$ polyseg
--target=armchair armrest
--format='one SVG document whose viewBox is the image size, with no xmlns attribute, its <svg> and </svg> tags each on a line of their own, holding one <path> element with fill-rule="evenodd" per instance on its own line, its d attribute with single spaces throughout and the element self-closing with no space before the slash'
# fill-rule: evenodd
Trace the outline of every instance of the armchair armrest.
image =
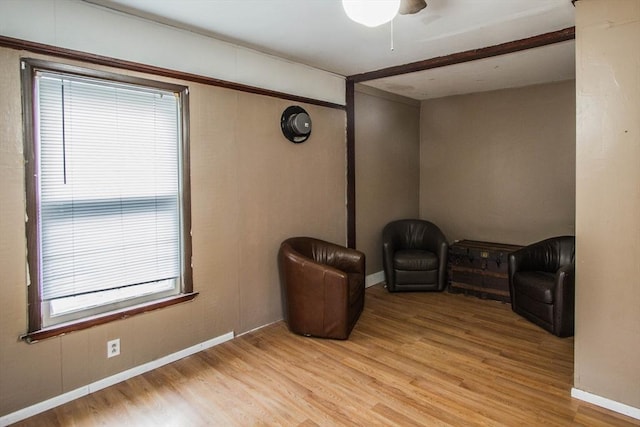
<svg viewBox="0 0 640 427">
<path fill-rule="evenodd" d="M 439 261 L 438 274 L 438 282 L 441 289 L 445 289 L 447 285 L 447 280 L 448 268 L 447 264 L 448 262 L 449 244 L 443 234 L 438 243 L 437 252 Z"/>
<path fill-rule="evenodd" d="M 442 232 L 438 229 L 433 229 L 430 233 L 426 233 L 423 239 L 423 243 L 422 247 L 434 253 L 441 254 L 444 247 L 447 252 L 448 250 L 448 242 L 446 238 Z"/>
<path fill-rule="evenodd" d="M 556 273 L 555 280 L 555 290 L 554 301 L 565 307 L 568 301 L 574 301 L 575 285 L 575 265 L 573 264 L 560 267 Z"/>
<path fill-rule="evenodd" d="M 573 263 L 568 265 L 560 267 L 556 273 L 554 297 L 554 322 L 555 334 L 561 337 L 573 335 L 574 327 L 575 303 L 575 266 Z"/>
<path fill-rule="evenodd" d="M 383 269 L 385 273 L 385 278 L 388 289 L 395 289 L 395 278 L 393 272 L 393 255 L 395 251 L 399 249 L 400 243 L 400 238 L 394 227 L 392 225 L 388 225 L 383 230 L 383 234 L 382 238 L 383 242 Z"/>
</svg>

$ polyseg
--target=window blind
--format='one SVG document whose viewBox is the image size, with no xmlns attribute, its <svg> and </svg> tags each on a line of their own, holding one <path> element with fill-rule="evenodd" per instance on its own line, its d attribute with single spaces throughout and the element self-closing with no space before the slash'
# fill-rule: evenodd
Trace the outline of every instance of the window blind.
<svg viewBox="0 0 640 427">
<path fill-rule="evenodd" d="M 36 81 L 38 156 L 38 168 L 41 292 L 43 301 L 168 280 L 179 280 L 181 269 L 179 101 L 174 93 L 42 71 L 37 74 Z"/>
</svg>

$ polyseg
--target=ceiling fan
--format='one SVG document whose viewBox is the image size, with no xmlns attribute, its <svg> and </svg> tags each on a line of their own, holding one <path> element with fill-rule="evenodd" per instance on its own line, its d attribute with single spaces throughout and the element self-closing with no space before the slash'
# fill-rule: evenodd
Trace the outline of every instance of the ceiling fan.
<svg viewBox="0 0 640 427">
<path fill-rule="evenodd" d="M 390 21 L 398 14 L 406 15 L 415 14 L 426 7 L 426 0 L 342 0 L 343 7 L 348 17 L 354 21 L 369 27 L 375 27 Z"/>
<path fill-rule="evenodd" d="M 398 13 L 402 15 L 408 15 L 417 13 L 421 10 L 425 8 L 427 4 L 425 0 L 401 0 L 400 4 L 400 8 Z"/>
</svg>

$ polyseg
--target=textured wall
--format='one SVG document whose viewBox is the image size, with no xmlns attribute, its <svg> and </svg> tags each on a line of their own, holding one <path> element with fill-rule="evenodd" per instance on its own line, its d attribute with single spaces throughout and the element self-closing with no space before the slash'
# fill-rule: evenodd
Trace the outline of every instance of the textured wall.
<svg viewBox="0 0 640 427">
<path fill-rule="evenodd" d="M 355 94 L 356 184 L 356 247 L 367 255 L 367 275 L 382 271 L 382 245 L 381 236 L 382 228 L 391 220 L 403 218 L 418 218 L 419 156 L 419 102 L 389 95 L 360 85 Z"/>
<path fill-rule="evenodd" d="M 575 388 L 623 403 L 640 409 L 640 258 L 640 0 L 582 0 L 576 3 L 577 94 L 577 134 L 576 229 L 577 233 L 575 371 Z"/>
<path fill-rule="evenodd" d="M 2 48 L 0 52 L 0 183 L 0 286 L 3 293 L 0 299 L 0 416 L 229 332 L 239 333 L 282 319 L 279 281 L 276 258 L 280 242 L 288 236 L 305 234 L 344 244 L 346 240 L 345 177 L 346 160 L 345 111 L 305 105 L 314 125 L 312 136 L 303 144 L 291 144 L 280 132 L 280 114 L 290 103 L 283 100 L 185 82 L 190 88 L 193 257 L 194 290 L 200 293 L 194 301 L 170 307 L 29 345 L 17 340 L 27 329 L 27 292 L 25 272 L 24 180 L 19 57 L 28 53 Z M 106 359 L 106 340 L 121 338 L 122 355 Z"/>
<path fill-rule="evenodd" d="M 420 139 L 420 217 L 433 221 L 441 227 L 449 240 L 464 239 L 481 240 L 517 244 L 527 244 L 550 236 L 574 233 L 575 185 L 575 90 L 573 81 L 434 99 L 422 102 Z"/>
</svg>

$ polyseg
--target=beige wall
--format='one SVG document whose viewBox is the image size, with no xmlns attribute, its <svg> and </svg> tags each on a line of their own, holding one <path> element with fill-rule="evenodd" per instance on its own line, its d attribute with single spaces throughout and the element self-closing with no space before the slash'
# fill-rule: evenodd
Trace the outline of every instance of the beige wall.
<svg viewBox="0 0 640 427">
<path fill-rule="evenodd" d="M 290 102 L 278 99 L 185 82 L 190 88 L 193 255 L 194 289 L 200 293 L 194 301 L 29 345 L 17 338 L 27 330 L 27 309 L 25 272 L 24 183 L 19 57 L 23 52 L 0 48 L 0 181 L 0 285 L 3 293 L 0 299 L 0 416 L 136 366 L 232 331 L 240 333 L 282 318 L 276 255 L 280 242 L 288 236 L 305 234 L 344 244 L 346 240 L 345 186 L 346 148 L 345 133 L 346 117 L 344 111 L 304 104 L 312 119 L 314 127 L 311 138 L 303 144 L 292 144 L 280 134 L 280 115 Z M 106 360 L 106 340 L 121 338 L 122 355 Z"/>
<path fill-rule="evenodd" d="M 358 84 L 355 95 L 355 137 L 356 169 L 356 247 L 367 255 L 367 275 L 382 271 L 382 253 L 381 230 L 389 221 L 396 219 L 418 217 L 419 178 L 419 102 L 385 93 Z"/>
<path fill-rule="evenodd" d="M 629 405 L 640 409 L 640 87 L 640 0 L 581 0 L 576 3 L 577 92 L 577 140 L 576 223 L 577 239 L 575 367 L 575 388 Z"/>
<path fill-rule="evenodd" d="M 421 116 L 420 171 L 420 217 L 432 221 L 440 226 L 449 240 L 468 239 L 517 244 L 527 244 L 550 236 L 574 233 L 575 185 L 575 90 L 573 80 L 559 83 L 441 98 L 422 102 Z"/>
</svg>

